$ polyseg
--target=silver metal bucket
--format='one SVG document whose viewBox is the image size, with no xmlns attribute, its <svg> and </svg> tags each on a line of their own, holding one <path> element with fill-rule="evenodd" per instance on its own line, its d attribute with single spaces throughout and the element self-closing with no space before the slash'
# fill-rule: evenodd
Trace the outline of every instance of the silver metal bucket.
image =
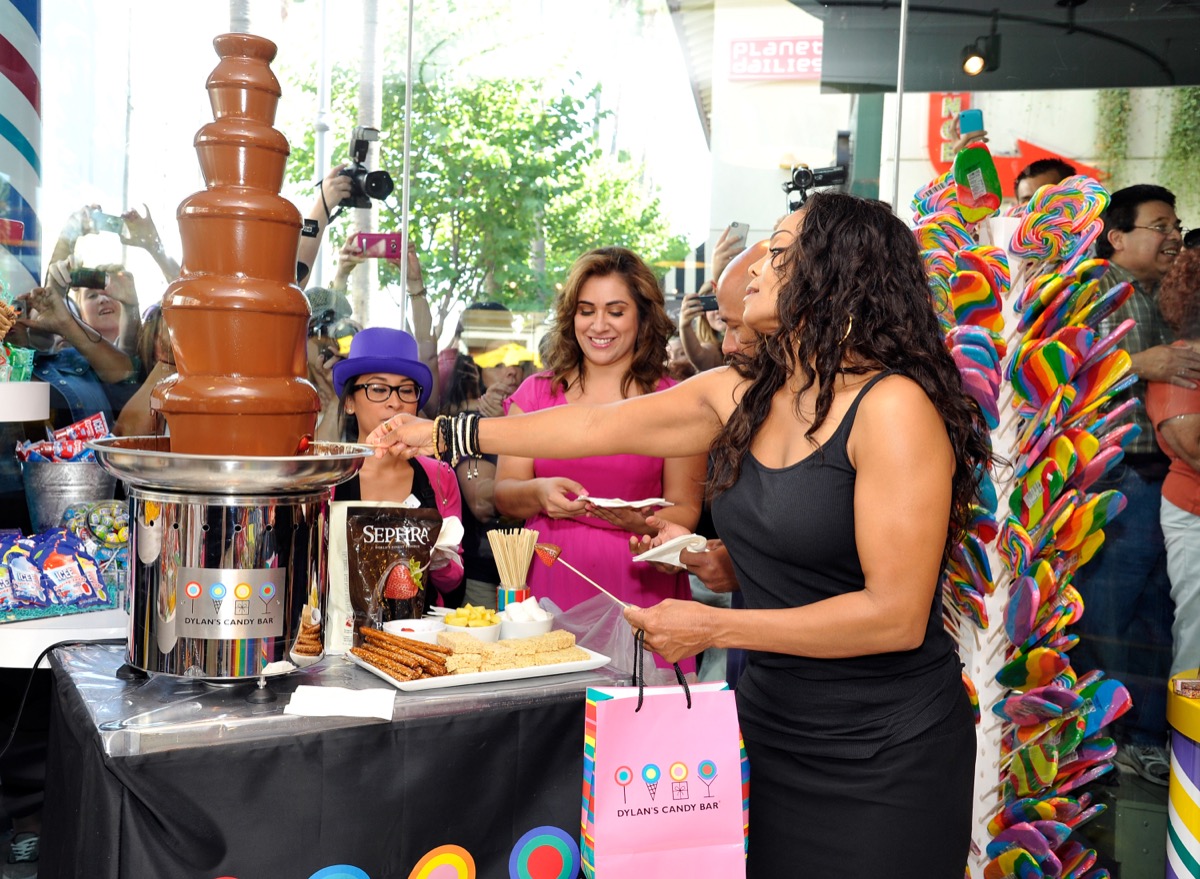
<svg viewBox="0 0 1200 879">
<path fill-rule="evenodd" d="M 116 478 L 94 462 L 22 462 L 22 471 L 26 500 L 32 526 L 38 532 L 57 527 L 61 521 L 63 512 L 70 506 L 111 500 L 115 494 Z"/>
<path fill-rule="evenodd" d="M 147 671 L 209 679 L 237 679 L 260 676 L 271 663 L 295 660 L 291 650 L 299 634 L 303 608 L 308 605 L 322 618 L 325 603 L 328 489 L 299 495 L 241 496 L 175 493 L 129 486 L 130 510 L 131 623 L 128 656 L 130 664 Z"/>
</svg>

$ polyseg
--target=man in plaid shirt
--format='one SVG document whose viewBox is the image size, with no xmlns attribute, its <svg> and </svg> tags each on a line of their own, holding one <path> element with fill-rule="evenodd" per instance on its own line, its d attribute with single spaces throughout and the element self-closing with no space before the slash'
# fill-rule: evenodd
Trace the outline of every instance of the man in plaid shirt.
<svg viewBox="0 0 1200 879">
<path fill-rule="evenodd" d="M 1142 405 L 1133 416 L 1142 433 L 1127 446 L 1124 460 L 1091 489 L 1095 492 L 1116 488 L 1127 497 L 1127 509 L 1106 527 L 1104 548 L 1075 577 L 1087 609 L 1077 628 L 1082 638 L 1074 655 L 1077 671 L 1098 668 L 1126 684 L 1133 698 L 1133 709 L 1116 724 L 1121 746 L 1117 760 L 1151 782 L 1167 785 L 1170 767 L 1166 749 L 1166 690 L 1171 658 L 1171 627 L 1174 612 L 1160 520 L 1161 488 L 1170 462 L 1157 446 L 1153 429 Z M 1133 370 L 1141 379 L 1131 393 L 1144 403 L 1147 381 L 1162 381 L 1193 389 L 1200 380 L 1200 354 L 1171 344 L 1176 339 L 1159 312 L 1156 288 L 1182 247 L 1182 229 L 1175 211 L 1175 197 L 1168 189 L 1152 185 L 1136 185 L 1114 192 L 1105 214 L 1105 225 L 1096 245 L 1096 256 L 1110 261 L 1112 266 L 1102 282 L 1107 288 L 1126 280 L 1134 285 L 1134 294 L 1100 329 L 1101 338 L 1130 317 L 1138 324 L 1119 344 L 1131 355 Z"/>
</svg>

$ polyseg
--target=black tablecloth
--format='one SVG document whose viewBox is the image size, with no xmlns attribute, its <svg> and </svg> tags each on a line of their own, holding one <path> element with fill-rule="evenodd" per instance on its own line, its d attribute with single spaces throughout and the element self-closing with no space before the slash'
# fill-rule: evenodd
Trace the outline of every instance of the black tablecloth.
<svg viewBox="0 0 1200 879">
<path fill-rule="evenodd" d="M 244 701 L 252 685 L 182 691 L 176 678 L 126 684 L 111 677 L 121 659 L 115 648 L 85 647 L 58 651 L 54 658 L 55 684 L 40 870 L 40 879 L 191 879 L 307 879 L 322 868 L 352 864 L 372 879 L 407 878 L 423 856 L 440 845 L 459 845 L 473 856 L 480 877 L 507 878 L 515 841 L 537 827 L 559 828 L 578 842 L 585 687 L 590 684 L 612 684 L 612 675 L 593 673 L 496 686 L 502 692 L 482 693 L 475 687 L 421 694 L 399 693 L 393 722 L 283 717 L 286 695 L 268 707 Z M 379 685 L 377 678 L 339 662 L 336 683 L 360 688 Z M 270 685 L 283 692 L 316 679 L 294 674 Z"/>
</svg>

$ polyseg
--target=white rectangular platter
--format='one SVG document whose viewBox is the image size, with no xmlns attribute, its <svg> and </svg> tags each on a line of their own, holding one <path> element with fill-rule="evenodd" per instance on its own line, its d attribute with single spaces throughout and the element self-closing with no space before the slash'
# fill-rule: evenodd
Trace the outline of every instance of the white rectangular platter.
<svg viewBox="0 0 1200 879">
<path fill-rule="evenodd" d="M 590 655 L 587 659 L 557 664 L 516 669 L 448 675 L 407 681 L 397 680 L 381 670 L 367 663 L 352 653 L 343 654 L 346 659 L 403 691 L 419 691 L 445 688 L 482 683 L 506 681 L 549 676 L 592 670 L 605 666 L 610 662 L 610 658 L 586 648 L 580 648 Z"/>
</svg>

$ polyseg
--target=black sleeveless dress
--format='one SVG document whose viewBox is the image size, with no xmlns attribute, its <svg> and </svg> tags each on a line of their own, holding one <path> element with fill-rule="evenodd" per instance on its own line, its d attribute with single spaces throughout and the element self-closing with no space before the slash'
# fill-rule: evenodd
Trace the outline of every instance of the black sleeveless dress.
<svg viewBox="0 0 1200 879">
<path fill-rule="evenodd" d="M 749 879 L 787 876 L 940 879 L 962 879 L 970 842 L 975 739 L 972 713 L 961 679 L 961 666 L 952 641 L 942 627 L 940 588 L 931 604 L 923 644 L 910 651 L 836 659 L 821 659 L 751 651 L 737 690 L 739 717 L 750 764 Z M 845 448 L 861 400 L 887 372 L 865 384 L 832 436 L 808 457 L 786 468 L 767 468 L 747 452 L 737 483 L 714 500 L 713 512 L 718 531 L 729 550 L 747 609 L 795 608 L 865 588 L 855 540 L 854 495 L 856 474 Z"/>
</svg>

